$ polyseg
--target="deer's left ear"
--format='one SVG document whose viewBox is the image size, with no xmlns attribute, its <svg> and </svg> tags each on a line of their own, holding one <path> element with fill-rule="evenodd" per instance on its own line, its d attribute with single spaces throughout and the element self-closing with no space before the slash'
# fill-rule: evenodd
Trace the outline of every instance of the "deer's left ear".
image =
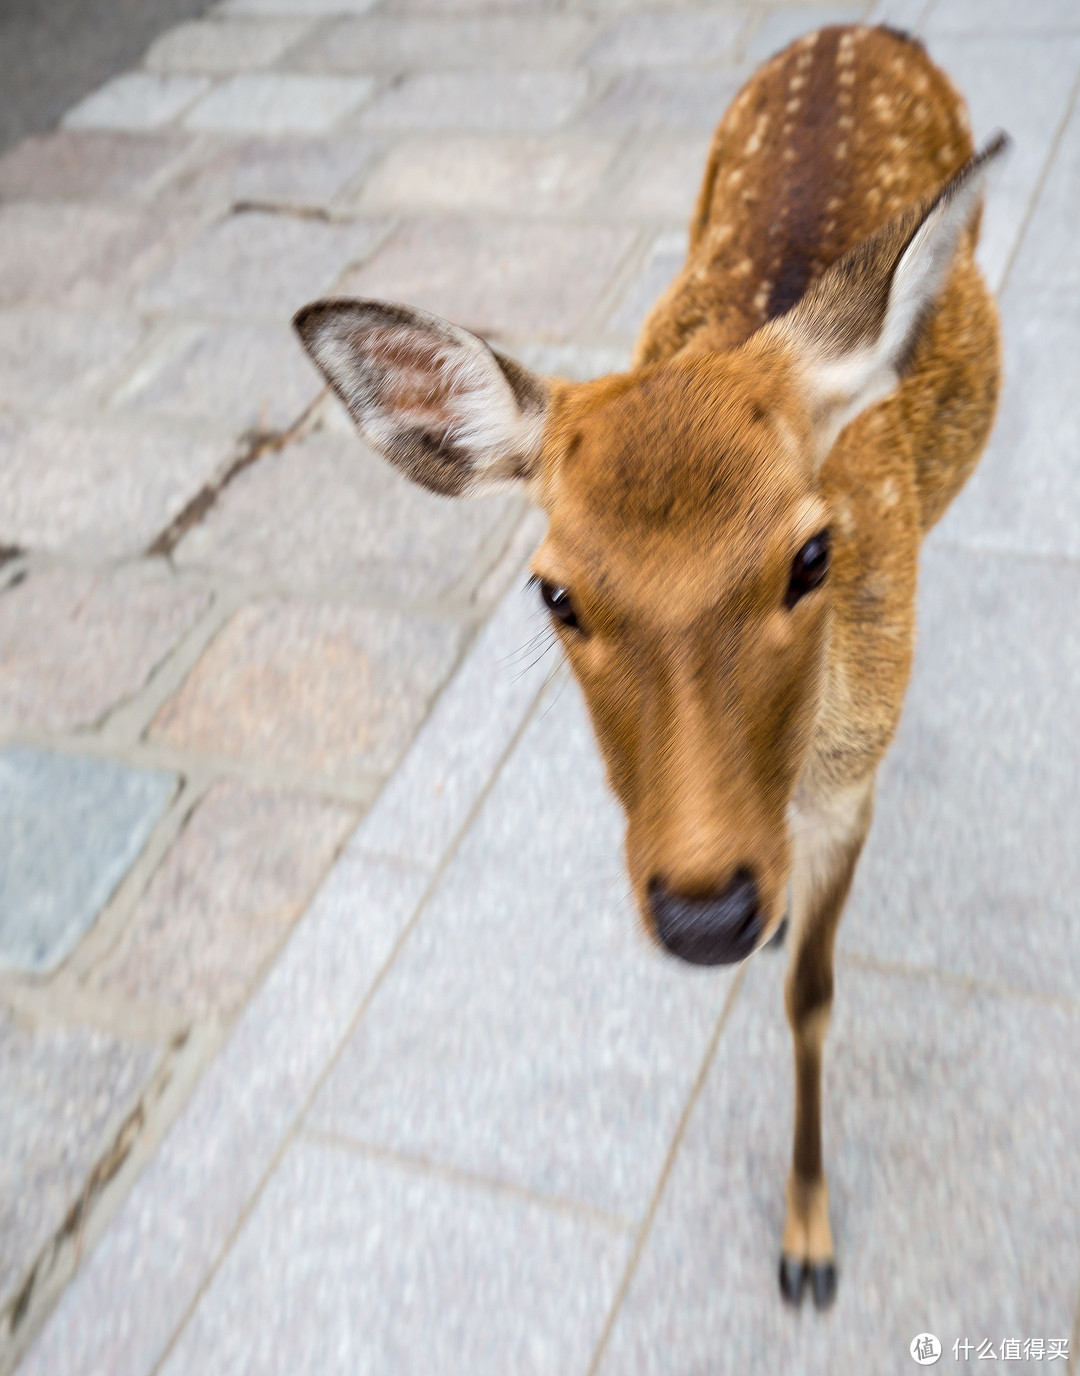
<svg viewBox="0 0 1080 1376">
<path fill-rule="evenodd" d="M 491 489 L 531 477 L 540 448 L 547 405 L 547 384 L 538 376 L 494 350 L 472 333 L 419 309 L 382 301 L 341 299 L 316 302 L 300 310 L 293 322 L 304 346 L 352 416 L 365 440 L 412 480 L 437 493 L 453 497 Z"/>
<path fill-rule="evenodd" d="M 889 395 L 899 384 L 909 367 L 927 321 L 948 278 L 960 238 L 980 206 L 987 167 L 1008 147 L 1008 138 L 1001 133 L 935 195 L 895 218 L 830 266 L 791 311 L 762 328 L 761 335 L 785 344 L 794 354 L 814 423 L 819 461 L 824 459 L 841 429 L 865 408 Z"/>
</svg>

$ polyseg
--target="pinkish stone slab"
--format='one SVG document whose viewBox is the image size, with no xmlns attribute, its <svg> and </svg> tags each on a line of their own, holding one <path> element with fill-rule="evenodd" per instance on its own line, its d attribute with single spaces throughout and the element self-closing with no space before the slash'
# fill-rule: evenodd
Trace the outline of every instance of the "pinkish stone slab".
<svg viewBox="0 0 1080 1376">
<path fill-rule="evenodd" d="M 410 740 L 429 703 L 454 664 L 460 637 L 459 627 L 446 621 L 340 606 L 274 601 L 243 608 L 234 616 L 204 654 L 177 695 L 160 712 L 151 731 L 152 738 L 219 756 L 271 761 L 280 766 L 342 778 L 387 773 Z"/>
<path fill-rule="evenodd" d="M 60 405 L 102 378 L 133 349 L 142 332 L 141 322 L 133 315 L 99 311 L 77 313 L 59 310 L 54 306 L 35 306 L 0 311 L 0 404 L 18 408 Z"/>
<path fill-rule="evenodd" d="M 60 129 L 47 134 L 29 137 L 0 159 L 0 193 L 6 197 L 31 199 L 98 198 L 128 195 L 146 190 L 181 157 L 193 140 L 179 133 L 131 134 L 122 132 Z"/>
<path fill-rule="evenodd" d="M 379 140 L 355 134 L 328 138 L 236 138 L 204 136 L 197 149 L 162 194 L 212 204 L 258 203 L 312 206 L 322 206 L 363 173 L 383 144 Z"/>
<path fill-rule="evenodd" d="M 91 724 L 137 690 L 209 603 L 208 594 L 159 578 L 147 578 L 130 568 L 110 573 L 55 567 L 32 572 L 27 579 L 0 595 L 0 729 L 40 728 L 58 730 Z"/>
<path fill-rule="evenodd" d="M 172 1008 L 191 1018 L 212 1013 L 226 1019 L 237 1011 L 284 938 L 357 818 L 352 812 L 309 796 L 229 781 L 216 784 L 197 808 L 152 881 L 119 946 L 92 981 L 104 994 Z"/>
</svg>

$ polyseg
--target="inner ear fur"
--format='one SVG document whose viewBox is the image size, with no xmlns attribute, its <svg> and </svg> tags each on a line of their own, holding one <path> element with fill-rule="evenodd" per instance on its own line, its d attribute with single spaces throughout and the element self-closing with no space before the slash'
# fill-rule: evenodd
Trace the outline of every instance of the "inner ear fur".
<svg viewBox="0 0 1080 1376">
<path fill-rule="evenodd" d="M 862 410 L 893 392 L 909 369 L 927 322 L 950 275 L 961 236 L 979 212 L 987 169 L 1008 148 L 1009 139 L 1002 132 L 935 193 L 894 218 L 831 265 L 790 312 L 767 325 L 760 333 L 767 340 L 779 341 L 793 353 L 805 390 L 818 443 L 818 460 L 823 460 L 840 430 Z"/>
<path fill-rule="evenodd" d="M 539 454 L 548 401 L 548 384 L 524 366 L 499 353 L 474 334 L 436 316 L 406 305 L 374 300 L 333 299 L 314 302 L 297 313 L 293 323 L 307 352 L 347 409 L 365 440 L 412 480 L 437 493 L 454 497 L 530 479 Z"/>
</svg>

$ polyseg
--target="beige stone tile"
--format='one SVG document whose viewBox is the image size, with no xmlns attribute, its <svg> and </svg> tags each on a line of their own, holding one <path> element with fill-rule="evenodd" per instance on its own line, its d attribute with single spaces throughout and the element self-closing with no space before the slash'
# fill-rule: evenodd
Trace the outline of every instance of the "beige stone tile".
<svg viewBox="0 0 1080 1376">
<path fill-rule="evenodd" d="M 195 21 L 178 25 L 155 39 L 144 59 L 144 65 L 152 71 L 224 74 L 270 66 L 312 27 L 312 20 L 303 18 L 275 18 L 271 19 Z"/>
<path fill-rule="evenodd" d="M 140 130 L 157 128 L 171 121 L 208 89 L 208 78 L 197 76 L 135 72 L 127 72 L 115 77 L 76 105 L 64 116 L 63 125 L 68 128 L 87 128 Z"/>
<path fill-rule="evenodd" d="M 375 130 L 472 130 L 498 132 L 542 132 L 559 128 L 582 105 L 588 90 L 588 74 L 576 69 L 557 69 L 501 71 L 497 69 L 465 72 L 420 73 L 407 78 L 380 96 L 363 117 L 364 128 Z"/>
<path fill-rule="evenodd" d="M 75 314 L 52 306 L 33 306 L 0 312 L 0 405 L 17 409 L 54 406 L 65 403 L 94 384 L 130 354 L 142 334 L 142 324 L 135 316 L 102 311 Z"/>
<path fill-rule="evenodd" d="M 176 198 L 206 204 L 234 205 L 247 202 L 309 207 L 327 205 L 339 191 L 360 176 L 383 147 L 381 140 L 353 133 L 323 138 L 280 136 L 272 138 L 203 135 L 197 149 L 162 189 L 162 200 Z"/>
<path fill-rule="evenodd" d="M 632 173 L 614 197 L 613 209 L 638 219 L 676 222 L 681 226 L 689 223 L 705 173 L 707 156 L 712 136 L 702 133 L 664 138 L 650 142 L 642 149 Z"/>
<path fill-rule="evenodd" d="M 183 121 L 186 128 L 198 131 L 223 131 L 270 135 L 296 133 L 312 135 L 326 133 L 346 116 L 359 108 L 372 94 L 375 84 L 371 78 L 268 72 L 245 72 L 232 77 L 206 94 L 187 114 Z"/>
<path fill-rule="evenodd" d="M 14 199 L 103 198 L 140 193 L 164 175 L 190 147 L 191 138 L 178 132 L 135 134 L 124 132 L 61 129 L 42 135 L 30 136 L 0 159 L 0 194 Z"/>
</svg>

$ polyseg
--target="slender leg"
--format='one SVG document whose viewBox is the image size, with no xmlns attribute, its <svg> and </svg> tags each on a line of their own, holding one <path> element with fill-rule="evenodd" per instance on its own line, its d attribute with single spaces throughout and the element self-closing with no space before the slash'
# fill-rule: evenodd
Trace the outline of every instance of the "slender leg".
<svg viewBox="0 0 1080 1376">
<path fill-rule="evenodd" d="M 793 1163 L 787 1186 L 787 1207 L 780 1267 L 780 1284 L 784 1298 L 797 1305 L 808 1280 L 817 1307 L 828 1307 L 836 1293 L 836 1273 L 821 1143 L 821 1085 L 822 1051 L 830 1015 L 833 987 L 833 952 L 836 929 L 871 818 L 873 776 L 854 787 L 809 805 L 799 801 L 793 819 L 793 916 L 792 951 L 786 986 L 786 1009 L 793 1036 L 795 1068 L 795 1114 Z"/>
</svg>

